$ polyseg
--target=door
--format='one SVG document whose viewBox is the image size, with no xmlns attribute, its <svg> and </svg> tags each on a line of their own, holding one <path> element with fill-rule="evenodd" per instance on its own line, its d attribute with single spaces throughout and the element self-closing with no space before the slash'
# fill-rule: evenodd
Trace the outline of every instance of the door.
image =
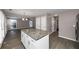
<svg viewBox="0 0 79 59">
<path fill-rule="evenodd" d="M 54 19 L 54 29 L 56 33 L 59 29 L 58 22 L 58 16 L 55 16 Z"/>
<path fill-rule="evenodd" d="M 9 29 L 16 29 L 17 27 L 17 20 L 10 19 L 9 21 L 8 19 L 8 25 Z"/>
<path fill-rule="evenodd" d="M 78 13 L 76 20 L 76 30 L 75 28 L 76 36 L 76 40 L 79 40 L 79 15 Z"/>
<path fill-rule="evenodd" d="M 52 27 L 52 32 L 54 32 L 54 18 L 52 18 L 52 26 L 51 29 Z"/>
</svg>

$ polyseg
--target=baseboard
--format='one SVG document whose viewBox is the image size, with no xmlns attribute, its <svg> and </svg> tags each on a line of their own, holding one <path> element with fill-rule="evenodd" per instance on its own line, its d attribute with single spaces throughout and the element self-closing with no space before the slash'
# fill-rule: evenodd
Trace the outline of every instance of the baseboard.
<svg viewBox="0 0 79 59">
<path fill-rule="evenodd" d="M 62 36 L 60 36 L 58 37 L 64 38 L 69 40 L 76 41 L 76 39 L 74 39 Z"/>
</svg>

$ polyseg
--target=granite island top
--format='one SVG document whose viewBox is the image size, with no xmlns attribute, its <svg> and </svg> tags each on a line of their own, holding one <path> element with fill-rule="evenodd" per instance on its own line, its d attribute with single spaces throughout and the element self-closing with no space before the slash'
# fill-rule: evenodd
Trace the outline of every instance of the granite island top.
<svg viewBox="0 0 79 59">
<path fill-rule="evenodd" d="M 37 29 L 23 29 L 20 31 L 22 31 L 28 35 L 35 40 L 38 40 L 44 37 L 45 36 L 50 34 L 50 32 L 45 31 Z"/>
</svg>

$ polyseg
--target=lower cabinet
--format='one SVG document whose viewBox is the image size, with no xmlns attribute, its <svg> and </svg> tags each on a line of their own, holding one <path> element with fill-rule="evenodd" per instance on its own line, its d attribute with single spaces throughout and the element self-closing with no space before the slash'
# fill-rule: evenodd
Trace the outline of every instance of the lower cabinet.
<svg viewBox="0 0 79 59">
<path fill-rule="evenodd" d="M 23 32 L 21 32 L 21 41 L 25 47 L 26 48 L 28 48 L 28 44 L 29 46 L 28 41 L 28 37 L 25 36 L 27 35 Z"/>
<path fill-rule="evenodd" d="M 27 50 L 28 49 L 49 49 L 49 35 L 46 36 L 38 40 L 35 40 L 33 39 L 22 31 L 21 32 L 21 41 Z"/>
</svg>

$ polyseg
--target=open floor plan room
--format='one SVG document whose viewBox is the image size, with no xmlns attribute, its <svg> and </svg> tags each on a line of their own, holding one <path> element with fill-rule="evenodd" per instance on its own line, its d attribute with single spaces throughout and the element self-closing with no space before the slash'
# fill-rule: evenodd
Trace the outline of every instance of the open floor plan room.
<svg viewBox="0 0 79 59">
<path fill-rule="evenodd" d="M 79 10 L 77 9 L 1 9 L 0 12 L 0 48 L 3 49 L 79 49 Z"/>
</svg>

